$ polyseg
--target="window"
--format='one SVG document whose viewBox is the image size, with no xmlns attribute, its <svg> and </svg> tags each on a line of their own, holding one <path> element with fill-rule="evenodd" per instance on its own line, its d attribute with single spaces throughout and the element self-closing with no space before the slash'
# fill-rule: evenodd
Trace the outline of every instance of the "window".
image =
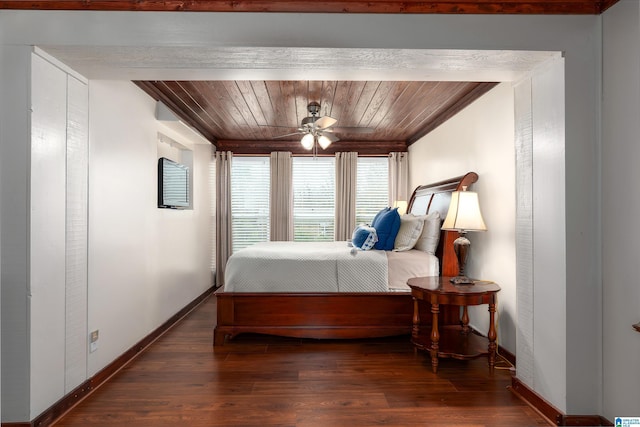
<svg viewBox="0 0 640 427">
<path fill-rule="evenodd" d="M 374 216 L 381 209 L 389 205 L 388 197 L 388 159 L 385 157 L 359 157 L 357 165 L 357 176 L 356 180 L 357 184 L 356 197 L 356 225 L 364 223 L 371 224 Z"/>
<path fill-rule="evenodd" d="M 335 157 L 294 157 L 292 161 L 294 241 L 333 241 L 335 224 Z M 232 197 L 232 235 L 234 252 L 255 243 L 266 241 L 270 239 L 269 225 L 270 163 L 269 157 L 233 157 L 231 187 Z M 388 205 L 388 159 L 384 157 L 359 157 L 357 167 L 356 213 L 356 224 L 371 222 L 375 214 L 382 208 Z"/>
<path fill-rule="evenodd" d="M 293 203 L 294 241 L 334 241 L 335 192 L 335 157 L 320 157 L 316 158 L 306 157 L 294 157 L 292 165 L 293 185 Z"/>
<path fill-rule="evenodd" d="M 269 240 L 269 229 L 270 225 L 269 216 L 270 181 L 270 163 L 268 157 L 234 157 L 232 162 L 231 181 L 232 227 L 233 253 L 252 244 Z"/>
</svg>

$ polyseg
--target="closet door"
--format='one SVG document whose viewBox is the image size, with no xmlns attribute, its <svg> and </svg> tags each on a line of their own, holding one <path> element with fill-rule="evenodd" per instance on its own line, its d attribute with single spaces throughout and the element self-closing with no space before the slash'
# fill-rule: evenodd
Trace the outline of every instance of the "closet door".
<svg viewBox="0 0 640 427">
<path fill-rule="evenodd" d="M 41 413 L 64 394 L 65 348 L 65 283 L 66 175 L 66 156 L 67 74 L 39 56 L 33 54 L 32 65 L 31 165 L 30 202 L 30 281 L 28 314 L 30 319 L 30 364 L 31 416 Z"/>
<path fill-rule="evenodd" d="M 31 418 L 38 415 L 87 379 L 88 332 L 87 327 L 87 273 L 88 217 L 87 213 L 88 161 L 88 88 L 86 83 L 73 76 L 60 64 L 56 64 L 37 54 L 32 54 L 32 81 L 30 217 L 30 290 L 29 294 Z"/>
</svg>

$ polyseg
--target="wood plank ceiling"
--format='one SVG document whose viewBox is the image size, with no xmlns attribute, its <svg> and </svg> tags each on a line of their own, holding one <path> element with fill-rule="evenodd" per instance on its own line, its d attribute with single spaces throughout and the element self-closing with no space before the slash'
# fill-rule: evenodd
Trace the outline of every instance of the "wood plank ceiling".
<svg viewBox="0 0 640 427">
<path fill-rule="evenodd" d="M 296 132 L 304 118 L 309 116 L 307 107 L 310 102 L 320 103 L 320 116 L 330 116 L 338 121 L 332 128 L 339 139 L 321 154 L 332 154 L 338 151 L 357 151 L 362 154 L 385 154 L 391 151 L 406 151 L 407 146 L 426 134 L 493 87 L 496 83 L 477 82 L 387 81 L 138 81 L 138 85 L 155 99 L 164 103 L 181 119 L 205 136 L 220 150 L 228 150 L 238 154 L 262 154 L 278 150 L 286 150 L 298 154 L 308 153 L 300 144 L 301 134 L 281 136 Z"/>
</svg>

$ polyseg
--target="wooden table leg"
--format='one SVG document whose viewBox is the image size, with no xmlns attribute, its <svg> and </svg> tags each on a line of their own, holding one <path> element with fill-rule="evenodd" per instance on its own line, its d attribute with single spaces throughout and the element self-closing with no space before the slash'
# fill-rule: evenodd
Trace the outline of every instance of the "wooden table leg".
<svg viewBox="0 0 640 427">
<path fill-rule="evenodd" d="M 492 374 L 495 366 L 496 352 L 497 347 L 496 342 L 497 334 L 495 326 L 495 318 L 496 306 L 495 302 L 489 303 L 490 320 L 490 324 L 488 334 L 488 342 L 489 340 L 488 349 L 489 369 Z"/>
<path fill-rule="evenodd" d="M 413 301 L 413 311 L 414 309 L 412 320 L 413 325 L 412 326 L 412 340 L 415 344 L 418 340 L 420 328 L 419 303 L 419 302 L 414 296 Z M 417 348 L 418 347 L 414 346 L 414 355 L 417 355 Z"/>
<path fill-rule="evenodd" d="M 418 339 L 419 333 L 420 324 L 419 307 L 418 301 L 414 296 L 413 301 L 413 316 L 412 320 L 413 322 L 412 333 L 412 337 L 414 341 Z"/>
<path fill-rule="evenodd" d="M 461 319 L 462 331 L 463 334 L 468 334 L 470 330 L 469 323 L 469 319 L 468 310 L 467 305 L 463 306 L 463 311 Z"/>
<path fill-rule="evenodd" d="M 435 303 L 436 304 L 431 304 L 432 320 L 432 329 L 430 338 L 431 340 L 431 346 L 430 353 L 431 357 L 432 371 L 436 374 L 438 366 L 438 362 L 439 338 L 440 338 L 439 331 L 438 322 L 439 304 Z"/>
</svg>

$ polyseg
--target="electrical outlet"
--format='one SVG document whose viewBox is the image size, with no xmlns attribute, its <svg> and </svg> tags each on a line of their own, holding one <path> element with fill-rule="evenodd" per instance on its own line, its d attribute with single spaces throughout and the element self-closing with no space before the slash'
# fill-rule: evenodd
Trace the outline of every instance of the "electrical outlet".
<svg viewBox="0 0 640 427">
<path fill-rule="evenodd" d="M 89 342 L 90 346 L 89 351 L 92 352 L 96 351 L 98 348 L 99 330 L 95 330 L 90 333 L 90 338 Z"/>
</svg>

